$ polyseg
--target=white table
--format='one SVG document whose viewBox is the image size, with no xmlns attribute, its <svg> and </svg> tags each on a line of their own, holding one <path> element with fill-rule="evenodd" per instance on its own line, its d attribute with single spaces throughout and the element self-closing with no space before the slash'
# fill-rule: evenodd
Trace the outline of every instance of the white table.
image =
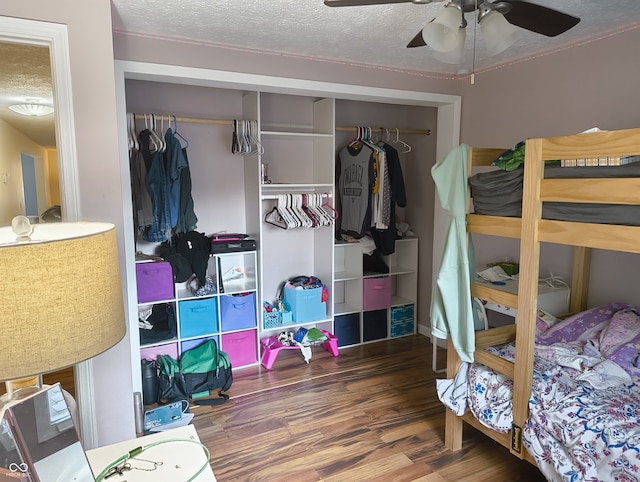
<svg viewBox="0 0 640 482">
<path fill-rule="evenodd" d="M 206 460 L 206 454 L 202 447 L 194 443 L 176 441 L 162 444 L 146 449 L 142 453 L 127 461 L 133 467 L 140 468 L 125 471 L 122 476 L 117 474 L 109 478 L 106 482 L 168 482 L 185 482 L 199 470 Z M 182 427 L 94 449 L 87 451 L 88 460 L 96 477 L 109 465 L 129 451 L 141 446 L 145 447 L 156 442 L 164 440 L 187 440 L 199 441 L 198 435 L 193 424 Z M 217 482 L 211 467 L 207 467 L 194 481 L 201 482 Z M 163 462 L 152 471 L 140 470 L 152 468 L 154 464 L 144 461 Z"/>
</svg>

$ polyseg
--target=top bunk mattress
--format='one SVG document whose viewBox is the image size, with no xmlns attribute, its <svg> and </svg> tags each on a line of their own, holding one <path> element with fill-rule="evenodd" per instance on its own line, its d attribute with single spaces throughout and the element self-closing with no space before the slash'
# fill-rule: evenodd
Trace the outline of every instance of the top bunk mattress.
<svg viewBox="0 0 640 482">
<path fill-rule="evenodd" d="M 524 169 L 522 166 L 512 171 L 498 170 L 474 174 L 469 179 L 475 214 L 511 217 L 522 217 L 522 207 Z M 547 219 L 578 222 L 640 226 L 640 206 L 632 205 L 597 204 L 587 203 L 563 203 L 543 202 L 542 218 Z M 561 167 L 559 162 L 546 164 L 544 178 L 549 179 L 606 178 L 640 177 L 640 161 L 618 166 Z"/>
</svg>

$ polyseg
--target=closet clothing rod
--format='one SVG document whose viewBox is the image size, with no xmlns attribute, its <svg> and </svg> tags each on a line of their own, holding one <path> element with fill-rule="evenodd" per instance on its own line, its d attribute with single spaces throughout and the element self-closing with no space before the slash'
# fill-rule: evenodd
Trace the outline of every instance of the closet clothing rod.
<svg viewBox="0 0 640 482">
<path fill-rule="evenodd" d="M 233 125 L 234 120 L 222 119 L 213 119 L 176 116 L 176 122 L 201 124 L 224 125 Z M 410 135 L 430 135 L 431 131 L 430 129 L 423 130 L 415 129 L 399 129 L 399 134 Z M 156 122 L 166 120 L 164 121 L 172 122 L 175 118 L 171 115 L 156 115 Z M 357 131 L 357 127 L 350 127 L 340 126 L 335 128 L 335 130 L 344 132 Z M 133 113 L 135 120 L 144 121 L 144 114 Z M 375 132 L 386 129 L 382 127 L 374 128 L 370 128 Z M 386 130 L 391 134 L 395 133 L 395 128 Z M 310 126 L 302 126 L 305 127 L 312 127 Z"/>
<path fill-rule="evenodd" d="M 176 116 L 174 121 L 181 123 L 209 124 L 222 125 L 228 125 L 232 126 L 234 121 L 233 120 L 200 118 L 186 117 Z M 156 125 L 158 121 L 163 121 L 173 122 L 174 120 L 173 115 L 156 115 Z M 144 121 L 144 114 L 140 114 L 134 113 L 135 120 Z"/>
<path fill-rule="evenodd" d="M 430 129 L 423 130 L 415 129 L 398 129 L 398 134 L 413 135 L 424 135 L 428 136 L 432 133 Z M 374 133 L 377 133 L 381 131 L 389 132 L 390 135 L 394 135 L 396 132 L 396 128 L 388 129 L 381 127 L 371 127 L 371 131 Z M 335 130 L 345 132 L 353 131 L 357 131 L 358 127 L 350 127 L 343 126 L 339 127 L 336 127 Z"/>
</svg>

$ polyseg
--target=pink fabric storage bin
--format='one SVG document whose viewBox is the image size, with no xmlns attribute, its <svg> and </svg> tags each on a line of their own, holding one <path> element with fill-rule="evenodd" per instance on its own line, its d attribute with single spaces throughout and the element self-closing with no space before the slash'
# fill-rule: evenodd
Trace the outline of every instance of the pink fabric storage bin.
<svg viewBox="0 0 640 482">
<path fill-rule="evenodd" d="M 257 337 L 256 330 L 247 330 L 231 333 L 223 334 L 220 349 L 227 353 L 231 361 L 232 367 L 238 367 L 253 364 L 257 362 Z"/>
<path fill-rule="evenodd" d="M 141 359 L 156 360 L 159 355 L 169 355 L 175 359 L 178 359 L 178 347 L 177 343 L 172 343 L 163 345 L 144 348 L 140 349 L 140 355 Z"/>
<path fill-rule="evenodd" d="M 383 277 L 379 277 L 367 278 L 363 280 L 363 307 L 364 311 L 369 311 L 385 309 L 389 308 L 391 304 L 391 295 L 390 293 L 391 281 L 390 277 L 387 276 Z"/>
<path fill-rule="evenodd" d="M 136 264 L 136 275 L 138 303 L 147 303 L 157 301 L 170 300 L 174 298 L 174 290 L 173 273 L 170 263 L 166 262 L 150 262 L 148 263 L 140 263 Z"/>
</svg>

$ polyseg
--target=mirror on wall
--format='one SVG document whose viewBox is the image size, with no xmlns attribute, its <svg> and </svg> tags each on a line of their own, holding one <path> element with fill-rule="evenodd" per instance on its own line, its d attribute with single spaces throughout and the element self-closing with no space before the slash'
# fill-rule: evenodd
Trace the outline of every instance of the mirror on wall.
<svg viewBox="0 0 640 482">
<path fill-rule="evenodd" d="M 35 163 L 41 159 L 47 158 L 46 172 L 35 181 L 36 188 L 43 188 L 38 182 L 46 178 L 48 193 L 47 204 L 61 204 L 61 219 L 67 221 L 80 221 L 80 195 L 78 181 L 77 160 L 68 32 L 64 24 L 4 16 L 0 16 L 0 103 L 0 225 L 9 224 L 16 212 L 21 213 L 19 202 L 24 203 L 24 188 L 21 169 L 22 154 L 33 155 Z M 97 446 L 97 420 L 94 412 L 95 398 L 91 360 L 67 370 L 44 375 L 44 383 L 49 384 L 59 380 L 66 390 L 76 395 L 79 411 L 79 424 L 84 445 L 88 448 Z M 28 116 L 10 118 L 9 106 L 17 103 L 28 95 L 36 95 L 55 109 L 53 113 L 39 120 Z M 35 155 L 14 141 L 17 137 L 35 151 Z M 19 199 L 17 207 L 15 199 Z"/>
<path fill-rule="evenodd" d="M 13 217 L 20 214 L 28 216 L 32 222 L 41 222 L 43 213 L 45 221 L 56 220 L 56 206 L 60 206 L 60 195 L 56 138 L 56 116 L 54 110 L 54 100 L 50 46 L 4 41 L 0 43 L 0 92 L 0 176 L 0 225 L 8 225 Z"/>
</svg>

